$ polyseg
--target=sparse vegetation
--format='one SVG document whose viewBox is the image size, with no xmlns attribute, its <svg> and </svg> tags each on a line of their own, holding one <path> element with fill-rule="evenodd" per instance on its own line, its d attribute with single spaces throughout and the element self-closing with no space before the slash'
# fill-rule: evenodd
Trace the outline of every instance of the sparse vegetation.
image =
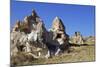
<svg viewBox="0 0 100 67">
<path fill-rule="evenodd" d="M 95 46 L 93 45 L 91 46 L 86 46 L 74 47 L 76 46 L 71 47 L 70 52 L 71 53 L 67 53 L 66 51 L 62 54 L 58 56 L 53 56 L 52 58 L 46 59 L 42 58 L 38 59 L 35 59 L 31 57 L 24 54 L 25 53 L 21 53 L 17 55 L 16 54 L 16 58 L 15 56 L 12 60 L 11 59 L 12 63 L 18 63 L 14 65 L 30 65 L 45 64 L 51 64 L 60 63 L 64 63 L 68 62 L 66 63 L 74 62 L 78 62 L 91 61 L 95 61 Z M 29 59 L 30 57 L 30 61 Z"/>
<path fill-rule="evenodd" d="M 77 62 L 90 61 L 94 61 L 95 59 L 95 53 L 94 46 L 83 46 L 81 47 L 72 47 L 73 50 L 69 53 L 65 52 L 64 54 L 57 56 L 55 56 L 51 58 L 47 59 L 42 59 L 40 62 L 40 59 L 35 62 L 34 60 L 32 64 L 49 64 L 60 63 L 64 63 L 69 62 L 67 63 L 72 62 Z"/>
</svg>

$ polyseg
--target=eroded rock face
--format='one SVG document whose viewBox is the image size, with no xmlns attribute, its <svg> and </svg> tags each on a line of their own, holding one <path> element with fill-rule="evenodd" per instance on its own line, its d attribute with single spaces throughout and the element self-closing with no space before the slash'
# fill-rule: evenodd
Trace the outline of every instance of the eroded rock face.
<svg viewBox="0 0 100 67">
<path fill-rule="evenodd" d="M 53 21 L 52 28 L 54 30 L 58 30 L 65 31 L 65 27 L 62 21 L 59 17 L 55 17 Z"/>
<path fill-rule="evenodd" d="M 18 52 L 23 52 L 28 53 L 36 58 L 38 58 L 40 56 L 45 55 L 48 48 L 46 46 L 44 42 L 44 38 L 43 35 L 46 31 L 46 29 L 41 18 L 39 17 L 38 16 L 35 11 L 36 10 L 33 10 L 31 15 L 30 16 L 26 16 L 23 21 L 17 21 L 12 31 L 11 32 L 11 56 L 13 56 L 17 55 Z"/>
<path fill-rule="evenodd" d="M 59 50 L 62 50 L 67 49 L 65 50 L 69 49 L 69 36 L 70 35 L 66 34 L 65 29 L 65 27 L 62 21 L 59 17 L 55 17 L 53 21 L 52 28 L 50 30 L 53 34 L 53 40 L 57 41 L 59 46 L 57 47 L 61 49 Z"/>
<path fill-rule="evenodd" d="M 53 21 L 52 27 L 51 30 L 53 33 L 54 34 L 53 39 L 57 39 L 57 40 L 60 44 L 64 44 L 64 42 L 68 42 L 69 41 L 69 37 L 65 32 L 65 27 L 62 21 L 59 17 L 55 17 Z"/>
<path fill-rule="evenodd" d="M 16 56 L 17 54 L 17 57 L 19 52 L 25 53 L 25 57 L 26 55 L 27 54 L 33 56 L 35 58 L 41 58 L 45 57 L 47 58 L 51 56 L 52 50 L 54 54 L 54 55 L 58 55 L 60 51 L 64 49 L 68 49 L 69 41 L 69 37 L 65 32 L 65 27 L 61 19 L 57 17 L 54 18 L 52 27 L 50 31 L 47 31 L 44 24 L 42 19 L 39 17 L 35 11 L 36 10 L 33 10 L 31 15 L 30 16 L 26 16 L 23 21 L 17 21 L 17 22 L 11 33 L 11 56 Z"/>
<path fill-rule="evenodd" d="M 75 35 L 71 38 L 73 39 L 73 43 L 76 44 L 80 45 L 85 44 L 83 42 L 83 38 L 81 34 L 79 33 L 81 32 L 75 32 Z"/>
<path fill-rule="evenodd" d="M 23 21 L 17 21 L 12 31 L 19 31 L 27 33 L 30 33 L 33 29 L 37 29 L 36 28 L 39 23 L 43 23 L 42 19 L 36 14 L 35 10 L 32 10 L 32 14 L 28 16 L 25 17 Z"/>
</svg>

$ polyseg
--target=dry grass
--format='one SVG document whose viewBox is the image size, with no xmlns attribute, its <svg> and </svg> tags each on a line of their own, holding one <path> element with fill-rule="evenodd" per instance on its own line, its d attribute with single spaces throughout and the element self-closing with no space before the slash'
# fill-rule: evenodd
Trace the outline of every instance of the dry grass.
<svg viewBox="0 0 100 67">
<path fill-rule="evenodd" d="M 12 59 L 14 60 L 12 61 L 13 63 L 16 62 L 16 65 L 36 65 L 40 64 L 38 65 L 43 64 L 50 64 L 63 63 L 79 62 L 95 61 L 95 46 L 93 45 L 91 46 L 86 46 L 74 47 L 76 46 L 71 47 L 71 52 L 69 53 L 65 52 L 62 54 L 58 56 L 53 56 L 52 58 L 46 59 L 41 58 L 39 59 L 35 59 L 29 56 L 28 57 L 23 54 L 17 56 L 20 56 Z M 27 59 L 22 59 L 25 58 Z M 28 60 L 29 59 L 31 60 Z"/>
<path fill-rule="evenodd" d="M 51 57 L 53 58 L 39 60 L 35 61 L 34 60 L 32 64 L 51 64 L 60 63 L 64 63 L 77 62 L 82 62 L 91 61 L 95 61 L 95 51 L 94 46 L 82 46 L 80 47 L 72 47 L 73 50 L 69 53 L 65 52 L 64 54 L 57 56 Z"/>
</svg>

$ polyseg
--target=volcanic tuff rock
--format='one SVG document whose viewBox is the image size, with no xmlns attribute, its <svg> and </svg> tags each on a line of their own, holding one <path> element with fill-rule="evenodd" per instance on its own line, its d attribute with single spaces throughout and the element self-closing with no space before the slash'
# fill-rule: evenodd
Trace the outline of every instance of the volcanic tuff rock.
<svg viewBox="0 0 100 67">
<path fill-rule="evenodd" d="M 83 37 L 80 32 L 75 32 L 75 34 L 72 38 L 72 43 L 80 45 L 84 44 Z"/>
<path fill-rule="evenodd" d="M 40 20 L 40 17 L 36 14 L 35 10 L 32 10 L 32 14 L 30 16 L 26 16 L 23 21 L 17 21 L 12 31 L 22 31 L 26 33 L 30 33 L 32 29 L 35 29 L 38 23 L 42 23 L 43 22 L 41 18 Z"/>
<path fill-rule="evenodd" d="M 61 42 L 65 41 L 63 42 L 68 41 L 69 41 L 69 37 L 66 33 L 65 31 L 65 27 L 62 21 L 59 17 L 55 17 L 53 21 L 52 27 L 51 30 L 54 34 L 54 35 L 53 39 L 57 39 L 59 41 L 63 41 Z"/>
<path fill-rule="evenodd" d="M 46 32 L 45 26 L 44 25 L 42 19 L 40 19 L 40 17 L 36 14 L 35 10 L 32 10 L 32 14 L 30 16 L 26 16 L 23 21 L 17 21 L 11 32 L 11 53 L 12 55 L 19 51 L 26 52 L 24 51 L 29 52 L 33 51 L 32 50 L 32 47 L 35 46 L 37 48 L 41 48 L 42 47 L 43 49 L 42 45 L 44 44 L 39 45 L 41 42 L 42 44 L 43 38 L 42 37 L 42 33 Z M 35 42 L 31 42 L 32 38 L 34 39 L 34 37 L 37 41 Z M 38 43 L 36 42 L 38 41 Z M 35 45 L 36 44 L 38 45 Z"/>
<path fill-rule="evenodd" d="M 25 52 L 23 53 L 31 55 L 35 58 L 51 57 L 49 56 L 52 54 L 52 50 L 55 55 L 60 54 L 58 53 L 62 50 L 68 49 L 69 41 L 69 37 L 67 33 L 66 35 L 65 28 L 65 27 L 62 21 L 59 17 L 55 17 L 53 21 L 52 27 L 51 27 L 50 31 L 47 31 L 44 24 L 42 19 L 39 17 L 35 11 L 36 10 L 32 10 L 32 14 L 28 16 L 25 17 L 23 21 L 20 21 L 18 20 L 13 28 L 11 32 L 11 55 L 12 57 L 17 55 L 17 57 L 19 52 Z"/>
<path fill-rule="evenodd" d="M 52 25 L 52 29 L 55 30 L 60 30 L 65 31 L 65 27 L 62 21 L 59 17 L 56 16 L 53 21 Z"/>
</svg>

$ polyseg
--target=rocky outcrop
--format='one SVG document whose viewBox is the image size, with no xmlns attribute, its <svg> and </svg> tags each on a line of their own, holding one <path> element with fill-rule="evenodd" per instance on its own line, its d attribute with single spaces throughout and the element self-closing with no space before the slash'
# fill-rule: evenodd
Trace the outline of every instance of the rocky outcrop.
<svg viewBox="0 0 100 67">
<path fill-rule="evenodd" d="M 60 48 L 61 50 L 68 49 L 69 49 L 69 36 L 70 35 L 66 34 L 65 29 L 65 27 L 62 21 L 59 17 L 55 17 L 53 21 L 53 22 L 52 26 L 50 30 L 53 34 L 53 40 L 57 41 L 58 43 L 59 46 L 60 44 Z"/>
<path fill-rule="evenodd" d="M 36 10 L 32 10 L 32 14 L 30 16 L 26 16 L 23 21 L 17 21 L 14 27 L 11 32 L 11 54 L 12 56 L 17 54 L 19 52 L 28 52 L 34 54 L 35 53 L 39 53 L 37 52 L 41 51 L 41 54 L 43 49 L 43 53 L 45 53 L 46 52 L 48 48 L 47 49 L 45 43 L 43 43 L 43 39 L 44 39 L 43 35 L 46 31 L 45 27 L 42 20 L 41 21 L 40 17 L 38 17 L 35 11 Z M 40 48 L 41 50 L 39 50 Z"/>
<path fill-rule="evenodd" d="M 84 41 L 82 36 L 80 32 L 75 32 L 75 34 L 76 35 L 72 36 L 72 43 L 79 45 L 85 44 L 84 43 Z"/>
<path fill-rule="evenodd" d="M 34 58 L 47 58 L 53 55 L 58 55 L 60 52 L 66 50 L 64 49 L 69 49 L 69 37 L 66 33 L 65 31 L 65 27 L 62 21 L 59 17 L 55 17 L 53 21 L 52 27 L 51 27 L 50 31 L 47 31 L 44 24 L 42 19 L 39 17 L 35 11 L 36 10 L 32 10 L 32 14 L 28 16 L 25 17 L 23 21 L 17 21 L 11 32 L 11 57 L 19 56 L 17 55 L 20 54 L 22 55 L 25 54 L 26 57 L 26 54 L 30 55 Z M 21 54 L 22 52 L 23 54 Z"/>
<path fill-rule="evenodd" d="M 62 44 L 67 41 L 68 42 L 69 41 L 69 37 L 66 33 L 65 31 L 65 27 L 62 21 L 59 17 L 55 17 L 53 21 L 52 27 L 51 30 L 53 33 L 54 34 L 53 39 L 57 39 L 57 41 L 61 44 Z"/>
<path fill-rule="evenodd" d="M 37 24 L 39 23 L 43 23 L 42 19 L 37 15 L 34 9 L 32 10 L 32 14 L 28 16 L 25 17 L 23 21 L 17 21 L 12 31 L 19 31 L 27 33 L 30 33 L 32 29 L 33 30 L 36 29 Z"/>
<path fill-rule="evenodd" d="M 53 21 L 52 26 L 53 31 L 54 30 L 58 30 L 65 31 L 65 27 L 62 21 L 59 17 L 56 16 Z"/>
</svg>

